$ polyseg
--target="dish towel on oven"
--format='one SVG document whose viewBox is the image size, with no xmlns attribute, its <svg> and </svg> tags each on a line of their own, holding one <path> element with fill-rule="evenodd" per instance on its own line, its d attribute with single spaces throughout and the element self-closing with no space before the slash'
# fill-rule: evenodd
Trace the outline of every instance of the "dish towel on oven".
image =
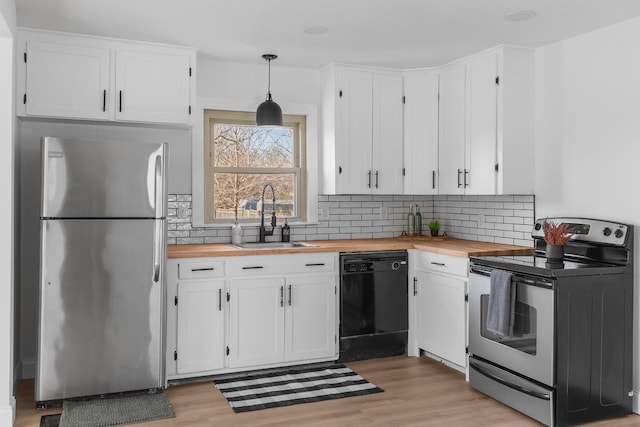
<svg viewBox="0 0 640 427">
<path fill-rule="evenodd" d="M 493 269 L 490 276 L 490 291 L 487 314 L 486 326 L 487 330 L 499 336 L 505 337 L 513 335 L 513 331 L 515 314 L 516 286 L 511 284 L 512 278 L 512 274 L 503 270 Z"/>
</svg>

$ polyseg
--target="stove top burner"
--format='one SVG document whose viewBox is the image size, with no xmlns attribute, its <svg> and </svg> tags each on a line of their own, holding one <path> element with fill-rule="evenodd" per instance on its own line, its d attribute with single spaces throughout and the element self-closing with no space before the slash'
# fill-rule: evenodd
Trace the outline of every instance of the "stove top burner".
<svg viewBox="0 0 640 427">
<path fill-rule="evenodd" d="M 603 263 L 567 258 L 561 261 L 551 260 L 540 254 L 533 255 L 497 256 L 485 256 L 471 257 L 471 261 L 474 265 L 478 265 L 502 269 L 517 272 L 542 276 L 547 277 L 553 277 L 618 273 L 624 271 L 625 267 L 612 264 Z"/>
</svg>

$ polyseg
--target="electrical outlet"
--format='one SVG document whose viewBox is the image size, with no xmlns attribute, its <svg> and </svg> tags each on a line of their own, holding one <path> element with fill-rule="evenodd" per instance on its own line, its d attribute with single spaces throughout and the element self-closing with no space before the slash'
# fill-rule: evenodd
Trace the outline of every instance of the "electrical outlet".
<svg viewBox="0 0 640 427">
<path fill-rule="evenodd" d="M 180 205 L 179 204 L 177 211 L 177 216 L 181 218 L 186 217 L 187 217 L 187 214 L 188 210 L 186 206 Z"/>
<path fill-rule="evenodd" d="M 384 206 L 381 206 L 380 208 L 379 217 L 380 215 L 380 220 L 387 220 L 388 218 L 388 207 Z"/>
</svg>

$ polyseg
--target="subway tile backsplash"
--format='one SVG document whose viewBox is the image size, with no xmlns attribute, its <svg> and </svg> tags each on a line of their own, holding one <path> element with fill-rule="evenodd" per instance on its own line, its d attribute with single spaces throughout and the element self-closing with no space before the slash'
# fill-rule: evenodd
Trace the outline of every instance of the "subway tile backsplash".
<svg viewBox="0 0 640 427">
<path fill-rule="evenodd" d="M 431 219 L 438 219 L 441 224 L 441 231 L 452 237 L 474 240 L 532 246 L 531 231 L 535 215 L 535 197 L 530 195 L 472 196 L 418 196 L 396 195 L 392 196 L 354 195 L 320 195 L 318 201 L 319 223 L 302 226 L 292 225 L 291 230 L 292 240 L 322 240 L 396 237 L 407 230 L 407 216 L 410 203 L 419 204 L 423 220 L 423 234 L 430 234 L 427 225 Z M 170 194 L 168 201 L 168 244 L 230 243 L 231 237 L 230 228 L 213 228 L 193 227 L 191 220 L 191 194 Z M 243 226 L 243 241 L 258 241 L 258 227 Z"/>
</svg>

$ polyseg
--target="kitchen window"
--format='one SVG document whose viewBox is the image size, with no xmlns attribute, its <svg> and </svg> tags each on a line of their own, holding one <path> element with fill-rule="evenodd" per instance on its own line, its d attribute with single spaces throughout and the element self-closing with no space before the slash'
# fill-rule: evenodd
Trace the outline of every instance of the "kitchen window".
<svg viewBox="0 0 640 427">
<path fill-rule="evenodd" d="M 240 222 L 257 223 L 263 210 L 269 215 L 274 209 L 279 218 L 287 217 L 290 222 L 306 220 L 306 117 L 302 115 L 283 115 L 284 127 L 259 127 L 255 125 L 255 113 L 218 110 L 204 110 L 204 224 L 228 223 L 237 217 Z M 263 207 L 261 199 L 262 191 L 266 183 L 271 183 L 276 191 L 276 207 L 272 207 L 272 197 L 270 189 L 265 192 L 265 202 Z"/>
</svg>

